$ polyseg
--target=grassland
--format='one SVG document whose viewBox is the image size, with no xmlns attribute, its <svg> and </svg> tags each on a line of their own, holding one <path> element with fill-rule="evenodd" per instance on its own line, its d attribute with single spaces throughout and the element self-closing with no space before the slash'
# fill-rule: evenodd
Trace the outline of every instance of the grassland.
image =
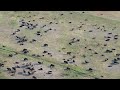
<svg viewBox="0 0 120 90">
<path fill-rule="evenodd" d="M 10 67 L 15 66 L 14 62 L 22 60 L 24 58 L 28 58 L 30 62 L 35 62 L 39 61 L 44 62 L 44 66 L 48 67 L 51 63 L 55 65 L 55 70 L 53 71 L 59 73 L 54 76 L 53 74 L 53 78 L 62 78 L 73 79 L 75 78 L 80 79 L 89 78 L 87 79 L 98 78 L 119 78 L 119 70 L 120 66 L 118 65 L 111 68 L 108 67 L 108 66 L 114 58 L 117 58 L 114 56 L 120 52 L 120 47 L 119 38 L 116 40 L 112 39 L 108 42 L 106 42 L 104 36 L 107 36 L 107 33 L 113 33 L 113 35 L 118 35 L 118 37 L 120 33 L 119 28 L 120 30 L 120 21 L 113 18 L 117 18 L 113 16 L 112 15 L 112 20 L 111 18 L 97 15 L 92 12 L 88 12 L 82 13 L 82 11 L 76 12 L 78 11 L 31 11 L 31 13 L 28 12 L 30 11 L 19 11 L 15 12 L 11 11 L 3 11 L 5 12 L 0 12 L 0 61 L 1 63 L 5 61 L 7 61 L 5 64 L 4 68 L 0 68 L 0 78 L 13 78 L 7 74 L 9 73 L 4 72 L 6 69 L 6 67 Z M 25 21 L 30 21 L 34 24 L 38 23 L 38 27 L 33 30 L 31 30 L 24 28 L 20 28 L 19 26 L 19 22 L 21 19 L 25 19 Z M 11 35 L 12 33 L 18 29 L 19 27 L 21 31 L 17 33 L 17 36 L 26 36 L 28 40 L 23 46 L 21 46 L 16 42 L 15 38 L 16 37 Z M 63 59 L 68 59 L 72 57 L 74 55 L 76 56 L 75 60 L 75 64 L 63 64 Z M 44 50 L 48 51 L 48 52 L 52 53 L 52 58 L 48 55 L 44 54 L 46 56 L 42 57 L 33 57 L 32 54 L 37 54 L 42 55 Z M 69 43 L 72 38 L 75 38 L 80 39 L 80 42 L 74 43 L 73 45 L 69 45 Z M 111 53 L 104 53 L 106 49 L 111 49 L 113 48 L 117 49 Z M 26 54 L 21 53 L 21 50 L 25 48 L 27 48 L 30 52 Z M 42 37 L 38 36 L 35 35 L 36 31 L 40 31 L 42 35 Z M 17 51 L 18 55 L 12 57 L 8 57 L 9 54 L 13 54 Z M 36 39 L 36 42 L 32 43 L 28 42 L 33 39 Z M 41 46 L 47 42 L 48 46 L 49 47 L 43 47 Z M 44 33 L 44 31 L 50 29 L 48 28 L 52 28 L 52 30 L 47 32 L 48 33 Z M 89 61 L 89 63 L 85 65 L 86 64 L 82 64 L 85 60 Z M 103 63 L 102 61 L 108 57 L 108 61 Z M 88 68 L 93 68 L 92 72 L 87 71 Z M 72 52 L 72 54 L 70 55 L 66 55 L 67 52 Z M 71 70 L 63 70 L 67 67 L 71 68 L 69 69 Z M 39 28 L 44 25 L 48 25 L 44 28 Z M 50 26 L 49 22 L 54 22 Z M 99 53 L 96 55 L 93 53 L 95 52 Z M 48 78 L 43 76 L 39 78 Z M 38 19 L 42 17 L 44 17 L 44 19 Z M 107 44 L 106 48 L 103 44 Z M 39 77 L 39 73 L 35 75 Z M 82 29 L 77 27 L 82 26 Z M 93 33 L 88 31 L 93 30 Z M 92 48 L 92 51 L 87 50 Z M 70 30 L 74 28 L 74 29 L 75 30 L 71 31 Z M 96 26 L 92 26 L 96 24 L 98 25 Z M 105 28 L 101 27 L 105 25 Z M 66 48 L 63 51 L 62 48 Z M 94 37 L 97 39 L 92 39 Z M 59 14 L 63 14 L 62 16 Z M 100 27 L 100 29 L 96 28 Z M 104 56 L 100 55 L 104 54 Z M 116 27 L 116 29 L 113 28 Z M 110 37 L 113 38 L 113 36 Z M 53 19 L 56 18 L 55 20 Z M 87 19 L 86 21 L 84 20 Z M 4 45 L 5 47 L 2 46 Z M 105 77 L 100 77 L 103 76 Z"/>
</svg>

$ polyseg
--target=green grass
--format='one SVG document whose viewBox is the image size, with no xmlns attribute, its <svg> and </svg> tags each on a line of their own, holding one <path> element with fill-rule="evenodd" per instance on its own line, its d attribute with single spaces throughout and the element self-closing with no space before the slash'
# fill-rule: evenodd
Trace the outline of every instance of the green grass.
<svg viewBox="0 0 120 90">
<path fill-rule="evenodd" d="M 57 27 L 61 27 L 58 29 L 62 30 L 59 32 L 60 37 L 56 39 L 55 40 L 57 41 L 53 43 L 54 39 L 53 41 L 54 37 L 52 38 L 50 37 L 49 39 L 49 35 L 53 33 L 47 34 L 45 34 L 41 39 L 40 37 L 40 41 L 29 45 L 27 42 L 25 47 L 31 50 L 29 54 L 25 55 L 21 53 L 19 53 L 17 57 L 20 59 L 26 57 L 33 61 L 44 61 L 46 66 L 47 65 L 53 62 L 56 66 L 57 64 L 58 71 L 60 67 L 61 68 L 69 67 L 72 69 L 69 71 L 63 71 L 63 75 L 66 75 L 65 78 L 82 78 L 83 76 L 86 77 L 96 77 L 100 75 L 102 73 L 107 75 L 107 73 L 100 71 L 102 70 L 95 71 L 97 72 L 91 73 L 87 72 L 85 68 L 79 65 L 80 66 L 77 66 L 61 64 L 61 62 L 59 62 L 60 59 L 56 57 L 54 58 L 45 57 L 41 58 L 33 58 L 31 55 L 34 53 L 38 54 L 38 53 L 42 52 L 43 48 L 39 47 L 44 43 L 45 43 L 49 42 L 51 46 L 50 49 L 51 50 L 54 52 L 54 51 L 59 50 L 63 47 L 67 48 L 61 52 L 65 53 L 68 51 L 70 51 L 78 57 L 77 59 L 82 61 L 83 60 L 84 60 L 81 56 L 85 54 L 86 56 L 87 54 L 87 59 L 89 59 L 91 60 L 94 67 L 98 67 L 103 68 L 99 66 L 103 65 L 101 64 L 96 63 L 97 59 L 99 63 L 101 61 L 105 58 L 98 56 L 100 55 L 94 55 L 93 57 L 89 57 L 93 52 L 94 51 L 99 52 L 97 53 L 101 54 L 108 48 L 115 48 L 119 50 L 115 52 L 114 53 L 114 54 L 106 54 L 107 57 L 109 57 L 109 59 L 112 59 L 114 55 L 115 53 L 119 52 L 120 50 L 119 51 L 120 46 L 118 45 L 120 44 L 119 41 L 116 45 L 114 42 L 110 42 L 108 43 L 109 47 L 102 49 L 102 45 L 99 46 L 99 47 L 95 45 L 98 43 L 102 44 L 105 43 L 103 39 L 104 37 L 104 32 L 99 32 L 101 31 L 96 32 L 97 34 L 97 39 L 95 40 L 90 39 L 93 37 L 91 33 L 90 35 L 87 30 L 86 32 L 82 31 L 85 29 L 89 30 L 92 29 L 89 25 L 97 24 L 99 26 L 105 25 L 106 27 L 107 32 L 112 32 L 116 34 L 118 33 L 119 34 L 120 25 L 120 21 L 114 20 L 109 19 L 95 16 L 91 15 L 88 13 L 83 14 L 80 12 L 73 12 L 73 15 L 69 15 L 69 12 L 65 12 L 65 13 L 64 16 L 59 17 L 61 16 L 59 14 L 64 12 L 52 12 L 48 11 L 50 12 L 32 12 L 30 15 L 34 17 L 31 18 L 33 19 L 26 18 L 26 21 L 36 19 L 39 24 L 46 22 L 49 23 L 48 21 L 55 17 L 57 17 L 57 19 L 55 22 L 62 23 Z M 7 25 L 7 28 L 9 27 L 14 29 L 15 31 L 18 27 L 18 21 L 23 17 L 28 17 L 29 15 L 29 13 L 28 12 L 20 11 L 22 12 L 17 11 L 19 12 L 0 12 L 0 24 L 2 27 L 6 27 L 5 25 Z M 7 44 L 5 48 L 2 47 L 2 42 L 0 42 L 0 55 L 4 57 L 7 57 L 9 53 L 19 52 L 17 48 L 19 48 L 18 45 L 13 45 L 15 46 L 11 47 L 13 44 L 11 43 Z M 40 29 L 35 29 L 30 31 L 26 29 L 22 29 L 22 33 L 21 31 L 18 35 L 22 35 L 23 37 L 25 34 L 30 41 L 33 37 L 36 39 L 38 39 L 34 33 Z M 86 24 L 87 24 L 85 28 L 84 26 L 79 32 L 79 30 L 71 31 L 72 32 L 68 31 L 73 27 L 79 26 L 79 25 L 81 21 Z M 70 39 L 75 38 L 73 37 L 81 39 L 80 40 L 80 42 L 72 45 L 73 46 L 68 45 Z M 92 52 L 90 51 L 85 50 L 84 48 L 86 45 L 90 48 L 94 49 Z M 46 19 L 42 22 L 37 18 L 44 16 L 45 16 Z M 117 27 L 119 27 L 116 30 L 112 31 L 111 29 L 116 26 Z M 71 25 L 67 23 L 71 20 L 73 24 Z M 88 19 L 88 21 L 87 23 L 83 20 Z M 22 17 L 19 18 L 17 17 L 18 15 Z M 87 42 L 84 41 L 84 39 L 87 39 Z M 24 48 L 21 45 L 20 49 Z M 36 14 L 38 15 L 34 16 L 32 15 Z M 79 52 L 79 55 L 75 54 Z M 45 29 L 41 29 L 40 31 L 44 30 Z M 31 49 L 36 48 L 33 50 Z M 56 46 L 54 45 L 55 43 L 56 45 Z M 65 22 L 63 23 L 60 22 Z M 62 56 L 65 57 L 67 56 Z M 52 41 L 52 45 L 51 43 Z"/>
<path fill-rule="evenodd" d="M 25 55 L 21 53 L 18 53 L 20 54 L 16 57 L 26 57 L 31 60 L 35 61 L 39 61 L 39 60 L 44 62 L 45 65 L 47 65 L 51 63 L 52 63 L 58 66 L 59 67 L 65 67 L 63 68 L 68 67 L 72 68 L 71 69 L 70 73 L 71 71 L 72 73 L 75 72 L 74 74 L 77 75 L 75 74 L 83 76 L 85 75 L 85 76 L 89 74 L 88 72 L 76 66 L 69 65 L 61 64 L 59 64 L 61 63 L 54 60 L 53 61 L 53 57 L 52 60 L 48 58 L 39 58 L 33 57 L 30 55 L 29 54 Z M 15 52 L 13 48 L 12 51 L 5 47 L 5 48 L 0 50 L 1 55 L 7 57 L 8 57 L 8 54 L 10 54 L 14 52 Z"/>
</svg>

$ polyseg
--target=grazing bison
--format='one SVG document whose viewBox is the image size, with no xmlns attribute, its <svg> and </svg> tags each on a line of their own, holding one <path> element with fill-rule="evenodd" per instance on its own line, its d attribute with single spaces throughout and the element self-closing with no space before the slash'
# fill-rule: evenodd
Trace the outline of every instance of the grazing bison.
<svg viewBox="0 0 120 90">
<path fill-rule="evenodd" d="M 68 64 L 68 61 L 64 61 L 65 64 Z"/>
<path fill-rule="evenodd" d="M 43 70 L 43 68 L 39 68 L 38 70 Z"/>
<path fill-rule="evenodd" d="M 49 71 L 45 74 L 52 74 L 52 71 Z"/>
<path fill-rule="evenodd" d="M 0 63 L 0 67 L 4 67 L 4 64 Z"/>
<path fill-rule="evenodd" d="M 92 72 L 93 70 L 94 69 L 90 68 L 86 71 L 88 71 Z"/>
<path fill-rule="evenodd" d="M 25 54 L 29 53 L 30 52 L 26 49 L 24 49 L 21 51 Z"/>
<path fill-rule="evenodd" d="M 71 68 L 67 67 L 63 70 L 71 70 L 69 69 Z"/>
<path fill-rule="evenodd" d="M 33 79 L 37 79 L 37 77 L 33 76 L 32 77 Z"/>
<path fill-rule="evenodd" d="M 43 64 L 43 62 L 39 62 L 38 60 L 38 64 Z"/>
<path fill-rule="evenodd" d="M 11 71 L 11 68 L 7 68 L 8 71 Z"/>
<path fill-rule="evenodd" d="M 50 68 L 52 68 L 56 66 L 54 64 L 50 64 Z"/>
<path fill-rule="evenodd" d="M 43 51 L 43 53 L 47 53 L 47 51 Z"/>
<path fill-rule="evenodd" d="M 9 54 L 9 57 L 13 57 L 13 55 L 11 54 Z"/>
<path fill-rule="evenodd" d="M 68 55 L 71 55 L 71 52 L 67 52 Z"/>
<path fill-rule="evenodd" d="M 28 58 L 24 58 L 24 61 L 28 61 Z"/>
</svg>

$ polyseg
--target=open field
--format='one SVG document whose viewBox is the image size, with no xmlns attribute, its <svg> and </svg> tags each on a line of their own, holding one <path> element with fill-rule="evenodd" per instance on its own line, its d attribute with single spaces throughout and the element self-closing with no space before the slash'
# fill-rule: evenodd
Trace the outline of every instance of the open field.
<svg viewBox="0 0 120 90">
<path fill-rule="evenodd" d="M 118 11 L 79 11 L 0 11 L 0 79 L 119 79 L 120 77 L 120 37 L 119 39 L 120 33 L 120 12 Z"/>
</svg>

